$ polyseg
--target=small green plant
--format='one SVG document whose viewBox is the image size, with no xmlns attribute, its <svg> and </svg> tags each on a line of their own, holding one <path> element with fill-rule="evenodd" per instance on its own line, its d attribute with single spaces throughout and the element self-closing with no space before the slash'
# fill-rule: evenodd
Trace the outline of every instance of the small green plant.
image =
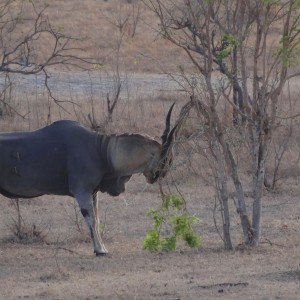
<svg viewBox="0 0 300 300">
<path fill-rule="evenodd" d="M 230 34 L 224 34 L 222 41 L 222 50 L 221 48 L 217 56 L 218 60 L 221 61 L 231 55 L 233 49 L 237 47 L 239 43 L 237 38 L 234 36 Z"/>
<path fill-rule="evenodd" d="M 190 247 L 199 247 L 201 242 L 200 237 L 196 234 L 192 228 L 192 225 L 197 223 L 197 218 L 188 214 L 185 209 L 184 200 L 180 197 L 176 195 L 165 195 L 163 199 L 162 207 L 158 210 L 152 209 L 146 214 L 153 219 L 152 229 L 147 234 L 144 240 L 144 249 L 151 251 L 174 251 L 176 248 L 177 239 L 182 239 Z"/>
</svg>

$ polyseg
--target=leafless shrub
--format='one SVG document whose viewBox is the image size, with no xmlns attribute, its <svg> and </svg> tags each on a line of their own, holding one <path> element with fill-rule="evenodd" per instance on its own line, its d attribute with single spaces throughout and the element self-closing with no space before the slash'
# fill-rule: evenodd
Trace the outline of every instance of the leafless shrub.
<svg viewBox="0 0 300 300">
<path fill-rule="evenodd" d="M 185 84 L 184 88 L 190 95 L 189 105 L 196 111 L 199 122 L 206 124 L 205 136 L 209 155 L 218 192 L 223 202 L 224 215 L 229 216 L 226 206 L 228 199 L 228 184 L 230 180 L 234 185 L 245 245 L 259 246 L 261 233 L 261 215 L 263 191 L 267 155 L 279 115 L 276 107 L 285 99 L 280 98 L 287 80 L 300 75 L 299 71 L 290 67 L 300 59 L 297 50 L 300 37 L 300 32 L 295 30 L 299 25 L 299 4 L 297 0 L 280 2 L 264 1 L 187 1 L 177 3 L 173 1 L 145 0 L 146 5 L 153 11 L 159 20 L 158 35 L 186 53 L 195 70 L 195 75 L 185 74 L 184 67 L 178 66 Z M 245 200 L 245 183 L 242 178 L 241 157 L 236 148 L 236 141 L 241 141 L 248 153 L 243 159 L 249 161 L 252 180 L 252 217 L 251 219 Z M 224 100 L 232 107 L 232 123 L 237 129 L 237 139 L 227 134 L 227 126 L 223 122 L 219 107 Z M 277 36 L 275 40 L 271 30 L 275 28 L 282 28 L 282 34 Z M 229 219 L 223 223 L 229 226 Z M 229 228 L 224 228 L 229 236 Z M 276 160 L 280 161 L 281 153 Z"/>
<path fill-rule="evenodd" d="M 107 20 L 112 26 L 116 27 L 121 34 L 125 34 L 132 38 L 136 35 L 137 28 L 141 18 L 141 7 L 140 3 L 137 2 L 139 1 L 126 1 L 126 3 L 119 3 L 119 4 L 114 11 L 113 15 L 110 18 L 106 17 Z"/>
<path fill-rule="evenodd" d="M 82 50 L 73 44 L 78 41 L 78 39 L 64 33 L 62 28 L 56 28 L 52 25 L 46 12 L 47 6 L 39 8 L 35 1 L 15 0 L 8 0 L 0 5 L 0 73 L 6 74 L 6 83 L 1 93 L 1 102 L 10 112 L 14 111 L 13 107 L 7 101 L 11 92 L 11 85 L 7 74 L 14 74 L 31 75 L 40 73 L 44 75 L 44 84 L 50 96 L 58 105 L 62 105 L 61 101 L 54 97 L 49 85 L 49 67 L 58 66 L 63 66 L 67 68 L 88 68 L 93 61 L 82 56 Z"/>
<path fill-rule="evenodd" d="M 11 241 L 20 243 L 25 244 L 38 243 L 45 242 L 45 239 L 48 234 L 50 230 L 50 226 L 42 227 L 38 226 L 34 223 L 30 224 L 27 224 L 22 216 L 21 210 L 20 207 L 20 200 L 18 199 L 13 199 L 12 201 L 16 216 L 17 217 L 12 217 L 12 225 L 11 223 L 10 229 L 13 234 L 13 238 L 10 239 Z"/>
</svg>

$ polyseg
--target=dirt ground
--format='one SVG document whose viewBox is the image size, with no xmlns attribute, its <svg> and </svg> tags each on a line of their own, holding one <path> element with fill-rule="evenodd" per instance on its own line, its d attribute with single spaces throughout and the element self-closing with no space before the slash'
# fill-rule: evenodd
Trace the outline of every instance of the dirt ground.
<svg viewBox="0 0 300 300">
<path fill-rule="evenodd" d="M 300 297 L 300 209 L 299 200 L 300 190 L 299 171 L 284 180 L 274 193 L 264 191 L 262 219 L 262 243 L 258 249 L 248 249 L 242 246 L 242 234 L 239 219 L 231 199 L 231 223 L 234 251 L 225 251 L 213 220 L 214 192 L 203 179 L 189 175 L 187 171 L 176 179 L 177 187 L 171 186 L 173 193 L 177 189 L 185 196 L 188 212 L 200 219 L 194 230 L 201 235 L 202 245 L 199 249 L 190 249 L 180 244 L 175 252 L 152 253 L 143 249 L 143 240 L 151 226 L 151 219 L 145 215 L 150 208 L 159 208 L 161 201 L 158 185 L 148 186 L 143 176 L 134 176 L 127 186 L 126 192 L 115 199 L 105 194 L 99 194 L 101 222 L 105 225 L 103 237 L 109 253 L 106 257 L 94 257 L 92 243 L 81 215 L 76 216 L 73 199 L 68 197 L 46 196 L 30 200 L 20 200 L 21 215 L 27 229 L 41 233 L 42 239 L 26 239 L 22 242 L 16 241 L 13 232 L 17 214 L 12 201 L 0 195 L 0 299 L 90 299 L 155 299 L 159 300 L 194 299 L 253 299 L 267 300 L 271 299 L 294 300 Z M 114 48 L 119 36 L 117 29 L 113 35 L 109 26 L 116 22 L 123 13 L 117 1 L 62 1 L 52 0 L 49 14 L 55 25 L 76 36 L 88 36 L 83 47 L 93 57 L 103 56 Z M 148 83 L 143 72 L 157 72 L 168 67 L 170 71 L 187 62 L 176 49 L 171 49 L 164 40 L 158 40 L 158 46 L 153 42 L 158 38 L 154 32 L 145 30 L 151 16 L 144 9 L 140 11 L 142 17 L 134 37 L 125 39 L 122 55 L 126 71 L 138 72 Z M 174 97 L 165 98 L 165 90 L 169 90 L 160 78 L 161 85 L 155 82 L 155 88 L 151 86 L 151 101 L 140 100 L 128 114 L 129 101 L 122 99 L 115 118 L 121 121 L 125 114 L 132 127 L 146 133 L 159 136 L 162 126 L 162 118 Z M 47 124 L 48 111 L 57 109 L 41 91 L 39 85 L 35 90 L 27 80 L 25 85 L 16 89 L 21 95 L 16 95 L 18 112 L 21 104 L 27 106 L 24 114 L 33 118 L 22 122 L 21 118 L 1 120 L 1 131 L 22 128 L 32 129 Z M 60 90 L 61 85 L 53 83 L 55 92 L 62 94 L 69 100 L 76 102 L 78 89 L 78 98 L 88 102 L 71 116 L 62 111 L 58 113 L 58 118 L 73 118 L 87 114 L 92 101 L 102 95 L 103 104 L 99 106 L 106 108 L 106 91 L 103 81 L 96 87 L 88 82 L 82 87 L 77 80 L 75 86 Z M 135 86 L 129 97 L 136 97 L 139 91 L 146 92 L 143 85 L 136 87 L 137 80 L 133 82 Z M 107 70 L 113 69 L 111 60 L 107 59 Z M 251 202 L 248 198 L 247 206 L 251 210 Z M 118 129 L 126 127 L 117 123 Z M 33 105 L 30 99 L 33 94 L 34 100 Z M 98 111 L 97 117 L 102 116 Z"/>
<path fill-rule="evenodd" d="M 13 224 L 18 218 L 12 201 L 0 195 L 0 299 L 177 299 L 297 299 L 300 289 L 300 198 L 299 167 L 294 166 L 295 170 L 289 169 L 288 177 L 280 182 L 275 193 L 264 191 L 262 221 L 262 243 L 258 249 L 247 249 L 242 246 L 242 236 L 240 222 L 231 198 L 231 228 L 235 251 L 225 251 L 213 221 L 214 191 L 202 177 L 190 174 L 191 165 L 185 165 L 184 160 L 176 156 L 174 160 L 176 189 L 171 183 L 171 189 L 173 193 L 180 191 L 186 199 L 188 212 L 200 219 L 194 230 L 201 235 L 202 247 L 196 250 L 188 248 L 181 244 L 175 252 L 163 253 L 151 253 L 143 249 L 143 240 L 151 226 L 151 219 L 145 215 L 150 208 L 159 208 L 161 204 L 159 185 L 147 185 L 143 176 L 134 176 L 127 186 L 125 193 L 115 198 L 99 193 L 101 221 L 104 227 L 104 241 L 109 253 L 106 257 L 94 257 L 91 241 L 81 215 L 76 218 L 73 198 L 48 196 L 30 200 L 20 200 L 21 215 L 28 230 L 41 233 L 43 240 L 30 238 L 20 242 L 15 241 Z M 174 98 L 169 95 L 165 98 L 163 93 L 149 98 L 140 98 L 136 92 L 136 98 L 121 102 L 118 113 L 114 122 L 117 133 L 133 129 L 155 136 L 160 135 L 164 117 Z M 1 120 L 1 127 L 8 131 L 44 124 L 43 113 L 47 113 L 47 107 L 39 100 L 47 98 L 42 94 L 35 98 L 31 108 L 32 119 L 22 122 L 17 118 L 9 118 Z M 177 99 L 175 117 L 183 103 Z M 26 98 L 30 92 L 20 86 L 20 90 Z M 246 203 L 251 212 L 251 199 Z M 78 92 L 80 100 L 84 88 Z M 104 115 L 99 109 L 97 117 Z M 296 151 L 291 150 L 289 160 Z M 128 108 L 130 103 L 135 108 Z M 61 113 L 59 118 L 66 118 Z M 153 125 L 153 115 L 156 121 Z M 217 220 L 220 225 L 218 213 Z"/>
<path fill-rule="evenodd" d="M 233 238 L 236 248 L 231 252 L 225 251 L 213 223 L 212 212 L 212 191 L 198 179 L 192 177 L 177 186 L 185 194 L 189 212 L 196 215 L 201 221 L 194 228 L 202 237 L 202 247 L 194 251 L 180 244 L 176 252 L 162 253 L 151 253 L 143 249 L 143 240 L 151 225 L 151 219 L 144 214 L 151 208 L 158 208 L 161 203 L 158 186 L 146 185 L 143 176 L 136 176 L 128 183 L 126 194 L 113 198 L 105 194 L 100 194 L 101 221 L 105 224 L 104 241 L 110 253 L 105 257 L 94 257 L 90 239 L 80 216 L 77 222 L 72 198 L 47 196 L 31 200 L 22 200 L 20 207 L 23 218 L 28 227 L 36 226 L 36 230 L 43 230 L 44 242 L 14 243 L 11 226 L 16 215 L 11 201 L 1 196 L 0 207 L 0 287 L 1 299 L 235 299 L 297 299 L 300 291 L 300 210 L 299 201 L 300 187 L 298 179 L 290 178 L 279 189 L 277 193 L 265 193 L 263 205 L 262 244 L 258 249 L 246 249 L 239 245 L 242 240 L 238 216 L 232 211 L 232 228 Z"/>
</svg>

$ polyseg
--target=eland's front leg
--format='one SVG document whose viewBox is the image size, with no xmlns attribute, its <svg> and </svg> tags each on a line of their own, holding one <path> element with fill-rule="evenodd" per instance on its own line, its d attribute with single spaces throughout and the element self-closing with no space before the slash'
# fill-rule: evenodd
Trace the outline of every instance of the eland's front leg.
<svg viewBox="0 0 300 300">
<path fill-rule="evenodd" d="M 96 202 L 92 194 L 88 193 L 80 193 L 76 195 L 76 199 L 80 207 L 81 211 L 82 214 L 90 230 L 90 231 L 94 246 L 94 251 L 97 256 L 101 256 L 106 254 L 108 253 L 101 238 L 99 231 L 98 212 Z"/>
<path fill-rule="evenodd" d="M 95 252 L 97 256 L 106 255 L 104 254 L 108 253 L 102 240 L 99 228 L 100 228 L 99 214 L 98 209 L 98 202 L 97 193 L 93 194 L 93 209 L 95 224 L 95 231 L 97 232 L 97 236 L 100 244 L 101 245 L 101 249 L 105 252 L 97 253 Z"/>
</svg>

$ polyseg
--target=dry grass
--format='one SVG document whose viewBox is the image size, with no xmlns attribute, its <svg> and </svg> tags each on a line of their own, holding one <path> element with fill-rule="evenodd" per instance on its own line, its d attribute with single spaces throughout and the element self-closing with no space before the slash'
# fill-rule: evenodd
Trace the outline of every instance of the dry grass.
<svg viewBox="0 0 300 300">
<path fill-rule="evenodd" d="M 2 199 L 0 218 L 1 234 L 0 252 L 1 260 L 0 284 L 1 294 L 5 299 L 18 299 L 22 298 L 39 299 L 160 299 L 295 299 L 299 286 L 299 250 L 300 242 L 298 233 L 300 229 L 297 180 L 287 180 L 285 188 L 276 194 L 265 194 L 263 213 L 263 242 L 260 248 L 254 250 L 237 247 L 234 252 L 227 252 L 222 249 L 222 245 L 212 221 L 212 209 L 213 205 L 212 192 L 200 179 L 192 178 L 178 187 L 188 200 L 188 210 L 200 218 L 202 222 L 195 228 L 202 236 L 202 248 L 198 250 L 190 250 L 182 246 L 175 253 L 148 253 L 142 249 L 142 241 L 150 227 L 150 219 L 144 215 L 149 208 L 160 206 L 160 201 L 157 186 L 146 187 L 142 177 L 136 176 L 128 185 L 127 192 L 118 198 L 112 198 L 102 193 L 100 206 L 102 221 L 105 213 L 107 230 L 104 241 L 110 252 L 108 256 L 100 259 L 93 256 L 91 243 L 83 240 L 83 235 L 77 231 L 74 221 L 73 202 L 70 198 L 47 196 L 31 201 L 30 205 L 23 204 L 24 218 L 40 224 L 51 224 L 51 229 L 46 238 L 46 242 L 28 245 L 8 243 L 6 238 L 10 235 L 7 225 L 13 212 L 8 200 Z M 238 217 L 233 215 L 232 226 L 234 241 L 237 245 L 242 239 Z"/>
<path fill-rule="evenodd" d="M 40 9 L 47 5 L 46 12 L 52 24 L 60 31 L 67 35 L 78 39 L 74 46 L 84 49 L 84 57 L 91 57 L 99 60 L 99 62 L 104 63 L 101 68 L 105 70 L 110 70 L 115 69 L 117 57 L 117 50 L 119 50 L 118 58 L 120 62 L 119 65 L 127 71 L 142 72 L 160 72 L 163 70 L 173 71 L 177 69 L 180 64 L 188 64 L 184 56 L 180 51 L 175 49 L 155 32 L 157 29 L 157 21 L 152 14 L 141 1 L 110 0 L 108 1 L 90 0 L 82 1 L 78 0 L 66 1 L 53 0 L 49 1 L 39 0 L 34 3 Z M 41 56 L 49 51 L 47 43 L 43 43 L 40 47 L 38 55 Z M 123 27 L 119 24 L 125 23 Z M 121 48 L 119 46 L 122 39 Z"/>
<path fill-rule="evenodd" d="M 97 258 L 93 256 L 91 241 L 82 219 L 76 219 L 73 199 L 66 197 L 46 196 L 21 203 L 22 216 L 28 228 L 35 225 L 37 230 L 47 228 L 47 234 L 42 241 L 34 241 L 25 245 L 12 240 L 15 211 L 10 201 L 0 195 L 0 294 L 3 299 L 255 299 L 296 299 L 300 278 L 300 248 L 299 163 L 299 129 L 296 120 L 293 126 L 292 140 L 280 171 L 283 178 L 273 192 L 264 191 L 262 222 L 262 245 L 255 250 L 242 247 L 242 235 L 239 218 L 235 211 L 234 202 L 230 200 L 232 237 L 236 247 L 233 252 L 225 251 L 213 222 L 215 194 L 207 161 L 193 149 L 200 146 L 190 137 L 196 126 L 192 114 L 184 129 L 183 135 L 186 140 L 177 147 L 174 167 L 164 186 L 165 190 L 182 193 L 186 199 L 188 211 L 199 218 L 200 222 L 195 228 L 202 238 L 202 249 L 190 250 L 181 245 L 175 253 L 148 253 L 142 249 L 143 240 L 151 225 L 151 220 L 145 214 L 151 208 L 158 208 L 161 203 L 159 187 L 146 185 L 143 176 L 136 176 L 128 183 L 126 193 L 116 198 L 100 194 L 100 207 L 101 221 L 105 220 L 105 243 L 110 252 L 107 257 Z M 107 80 L 107 70 L 114 66 L 114 55 L 108 55 L 115 48 L 120 32 L 112 23 L 118 21 L 120 10 L 130 11 L 132 6 L 128 1 L 139 5 L 139 1 L 112 0 L 106 1 L 64 1 L 52 0 L 48 9 L 51 20 L 66 32 L 87 38 L 82 43 L 89 56 L 102 57 L 107 55 L 106 65 L 91 79 L 86 73 L 59 73 L 57 69 L 52 79 L 54 96 L 66 101 L 57 106 L 39 84 L 16 85 L 10 103 L 23 118 L 14 113 L 0 119 L 0 131 L 32 130 L 59 119 L 76 119 L 89 126 L 88 114 L 93 115 L 100 127 L 100 131 L 105 133 L 140 132 L 153 136 L 159 141 L 166 111 L 174 100 L 177 104 L 174 111 L 177 116 L 186 96 L 159 76 L 135 72 L 155 72 L 163 68 L 173 71 L 184 59 L 161 39 L 154 46 L 155 34 L 148 28 L 154 21 L 149 13 L 141 8 L 141 16 L 135 37 L 130 37 L 132 27 L 125 28 L 124 43 L 122 50 L 122 67 L 124 71 L 133 71 L 126 80 L 112 122 L 107 122 L 106 94 L 108 85 L 111 96 L 114 82 Z M 279 145 L 288 127 L 283 125 L 276 133 L 275 145 Z M 291 99 L 299 98 L 299 91 L 293 85 Z M 245 162 L 244 182 L 251 182 Z M 153 56 L 160 57 L 160 62 L 147 58 Z M 46 1 L 39 0 L 37 5 L 44 5 Z M 246 204 L 251 207 L 250 197 Z M 221 224 L 217 213 L 217 223 Z"/>
</svg>

